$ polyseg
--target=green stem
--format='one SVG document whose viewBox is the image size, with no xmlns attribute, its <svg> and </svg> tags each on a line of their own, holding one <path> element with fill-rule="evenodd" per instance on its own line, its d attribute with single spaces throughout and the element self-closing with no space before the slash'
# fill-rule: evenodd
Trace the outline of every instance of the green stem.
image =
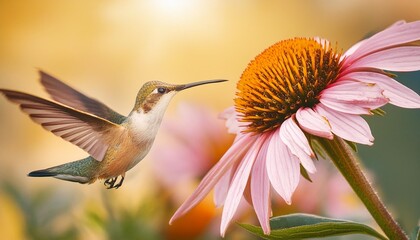
<svg viewBox="0 0 420 240">
<path fill-rule="evenodd" d="M 364 204 L 372 216 L 383 231 L 387 235 L 389 239 L 398 240 L 408 239 L 407 236 L 398 224 L 392 217 L 384 205 L 363 173 L 358 163 L 358 160 L 344 140 L 336 136 L 331 140 L 321 138 L 317 138 L 318 141 L 326 151 L 331 158 L 331 159 Z"/>
</svg>

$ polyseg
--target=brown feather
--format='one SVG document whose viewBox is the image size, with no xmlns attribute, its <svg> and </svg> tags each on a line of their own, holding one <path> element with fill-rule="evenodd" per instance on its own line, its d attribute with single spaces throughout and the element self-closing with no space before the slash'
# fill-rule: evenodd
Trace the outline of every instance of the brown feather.
<svg viewBox="0 0 420 240">
<path fill-rule="evenodd" d="M 63 104 L 85 112 L 88 112 L 99 117 L 103 118 L 115 123 L 121 123 L 121 120 L 125 118 L 125 117 L 116 112 L 104 104 L 97 100 L 89 97 L 73 88 L 56 78 L 42 71 L 39 71 L 40 77 L 40 81 L 52 99 Z"/>
<path fill-rule="evenodd" d="M 59 104 L 25 93 L 11 90 L 0 89 L 0 92 L 4 94 L 9 100 L 20 105 L 21 110 L 29 115 L 32 120 L 51 132 L 56 135 L 78 146 L 88 152 L 95 160 L 102 161 L 109 146 L 113 139 L 122 132 L 122 127 L 105 119 Z"/>
<path fill-rule="evenodd" d="M 117 146 L 111 146 L 108 151 L 106 156 L 106 160 L 101 163 L 101 167 L 98 171 L 97 176 L 100 179 L 105 179 L 112 178 L 117 176 L 122 175 L 134 166 L 133 162 L 135 159 L 142 158 L 141 155 L 147 153 L 150 149 L 153 143 L 153 142 L 146 139 L 140 138 L 131 134 L 130 131 L 125 131 L 116 139 L 115 139 L 118 144 Z M 121 151 L 122 148 L 125 151 Z"/>
</svg>

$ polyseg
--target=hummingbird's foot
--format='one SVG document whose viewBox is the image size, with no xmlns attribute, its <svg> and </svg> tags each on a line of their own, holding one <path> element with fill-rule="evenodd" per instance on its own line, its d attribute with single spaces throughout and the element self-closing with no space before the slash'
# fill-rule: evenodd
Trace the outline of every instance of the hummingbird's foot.
<svg viewBox="0 0 420 240">
<path fill-rule="evenodd" d="M 104 185 L 108 188 L 106 189 L 110 189 L 114 188 L 115 183 L 118 177 L 113 177 L 115 178 L 110 178 L 105 180 Z"/>
<path fill-rule="evenodd" d="M 125 177 L 121 175 L 121 179 L 118 184 L 115 185 L 114 188 L 117 189 L 121 186 L 122 186 L 122 185 L 124 181 Z"/>
<path fill-rule="evenodd" d="M 105 180 L 104 185 L 108 188 L 106 189 L 110 189 L 114 188 L 117 189 L 122 185 L 124 180 L 124 176 L 121 176 L 121 180 L 116 184 L 115 184 L 118 178 L 118 176 L 116 177 L 110 178 Z"/>
</svg>

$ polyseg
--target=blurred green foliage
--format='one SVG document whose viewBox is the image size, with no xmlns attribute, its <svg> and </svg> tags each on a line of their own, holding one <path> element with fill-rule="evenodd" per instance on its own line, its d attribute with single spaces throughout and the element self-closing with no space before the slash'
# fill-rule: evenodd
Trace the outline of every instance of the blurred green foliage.
<svg viewBox="0 0 420 240">
<path fill-rule="evenodd" d="M 75 204 L 70 195 L 57 195 L 57 190 L 49 188 L 36 189 L 36 191 L 32 194 L 21 190 L 23 189 L 15 183 L 9 182 L 3 182 L 1 185 L 0 191 L 8 195 L 17 205 L 21 211 L 25 221 L 24 227 L 25 231 L 25 235 L 27 239 L 52 240 L 66 240 L 77 239 L 79 236 L 79 232 L 77 226 L 73 221 L 64 227 L 57 227 L 57 221 L 63 218 L 66 218 L 73 204 Z"/>
<path fill-rule="evenodd" d="M 403 109 L 388 104 L 382 108 L 386 113 L 384 117 L 377 116 L 369 117 L 365 117 L 369 124 L 375 139 L 374 145 L 370 147 L 359 145 L 359 154 L 364 165 L 373 176 L 372 180 L 376 189 L 382 197 L 388 207 L 394 214 L 406 231 L 410 232 L 417 225 L 420 215 L 420 191 L 419 182 L 420 160 L 420 111 L 416 109 Z M 406 86 L 418 93 L 420 92 L 420 72 L 412 72 L 410 73 L 397 73 L 397 80 Z"/>
</svg>

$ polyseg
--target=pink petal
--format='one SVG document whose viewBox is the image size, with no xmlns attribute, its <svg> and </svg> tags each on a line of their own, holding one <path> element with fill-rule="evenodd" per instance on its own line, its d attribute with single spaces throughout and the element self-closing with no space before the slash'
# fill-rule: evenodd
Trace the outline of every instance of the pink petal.
<svg viewBox="0 0 420 240">
<path fill-rule="evenodd" d="M 249 146 L 254 142 L 257 136 L 253 136 L 246 134 L 236 141 L 228 150 L 214 167 L 208 172 L 192 195 L 181 205 L 175 213 L 170 220 L 169 225 L 176 219 L 185 214 L 205 198 L 205 197 L 226 172 L 233 166 L 236 162 L 241 160 L 241 156 L 247 151 Z"/>
<path fill-rule="evenodd" d="M 373 83 L 377 84 L 380 88 L 384 90 L 383 95 L 389 99 L 391 104 L 401 107 L 408 108 L 420 108 L 420 97 L 417 93 L 398 82 L 386 75 L 375 72 L 353 72 L 342 77 L 369 83 Z"/>
<path fill-rule="evenodd" d="M 370 114 L 370 110 L 375 109 L 384 105 L 388 102 L 388 99 L 382 94 L 383 90 L 375 84 L 370 84 L 361 82 L 351 81 L 343 80 L 330 85 L 326 89 L 321 92 L 320 102 L 326 106 L 337 111 L 353 114 Z"/>
<path fill-rule="evenodd" d="M 213 196 L 214 203 L 216 207 L 220 207 L 223 206 L 224 203 L 229 189 L 233 174 L 233 167 L 231 167 L 220 179 L 217 183 L 214 188 L 214 198 Z"/>
<path fill-rule="evenodd" d="M 319 136 L 324 138 L 333 139 L 333 134 L 331 133 L 331 129 L 326 120 L 321 116 L 313 110 L 310 108 L 300 108 L 297 112 L 296 114 L 296 118 L 299 123 L 300 127 L 308 133 L 313 134 L 311 135 Z"/>
<path fill-rule="evenodd" d="M 253 205 L 257 216 L 261 226 L 263 230 L 266 235 L 270 234 L 271 229 L 270 228 L 269 219 L 271 211 L 270 192 L 271 185 L 267 174 L 266 165 L 266 161 L 268 146 L 270 141 L 271 140 L 267 139 L 262 146 L 260 151 L 254 164 L 251 175 L 251 181 L 250 185 L 251 189 L 251 196 Z"/>
<path fill-rule="evenodd" d="M 252 167 L 260 149 L 266 138 L 265 135 L 260 135 L 248 150 L 243 159 L 240 163 L 238 168 L 234 176 L 226 198 L 225 205 L 223 209 L 222 217 L 221 222 L 221 236 L 223 237 L 228 226 L 232 219 L 244 192 L 244 190 L 247 184 Z"/>
<path fill-rule="evenodd" d="M 362 114 L 369 115 L 371 114 L 370 109 L 362 108 L 364 107 L 357 106 L 351 103 L 340 102 L 336 100 L 328 98 L 324 98 L 321 102 L 328 107 L 337 111 L 345 113 L 358 114 Z"/>
<path fill-rule="evenodd" d="M 407 23 L 401 21 L 380 32 L 365 40 L 361 43 L 357 49 L 350 48 L 344 55 L 349 56 L 346 61 L 351 62 L 359 58 L 382 49 L 390 48 L 391 47 L 420 40 L 420 21 L 418 21 Z"/>
<path fill-rule="evenodd" d="M 225 119 L 226 121 L 226 127 L 228 128 L 228 132 L 234 134 L 236 134 L 240 132 L 241 130 L 241 128 L 238 121 L 237 120 L 237 114 L 235 110 L 234 106 L 233 106 L 224 110 L 219 116 L 221 119 Z"/>
<path fill-rule="evenodd" d="M 268 176 L 273 187 L 276 191 L 286 202 L 286 203 L 291 204 L 291 197 L 297 186 L 299 182 L 300 172 L 300 166 L 298 158 L 290 152 L 289 148 L 283 143 L 280 137 L 280 128 L 271 134 L 273 134 L 269 143 L 267 151 L 266 167 Z"/>
<path fill-rule="evenodd" d="M 227 194 L 229 190 L 232 179 L 241 161 L 237 161 L 223 176 L 217 183 L 215 186 L 214 191 L 214 202 L 216 207 L 222 207 L 226 199 Z M 240 156 L 237 157 L 241 159 L 242 159 L 246 152 L 242 152 L 244 153 Z M 240 137 L 241 136 L 237 135 L 234 142 L 235 143 Z"/>
<path fill-rule="evenodd" d="M 317 171 L 312 160 L 315 156 L 312 150 L 306 137 L 302 131 L 295 122 L 293 116 L 283 122 L 280 128 L 280 137 L 284 144 L 290 149 L 291 153 L 298 157 L 303 166 L 308 172 L 313 173 Z"/>
<path fill-rule="evenodd" d="M 341 113 L 327 107 L 321 103 L 316 105 L 315 110 L 317 112 L 328 120 L 330 124 L 333 133 L 342 138 L 354 142 L 368 145 L 372 145 L 374 139 L 371 133 L 369 126 L 365 120 L 361 117 L 357 115 Z"/>
<path fill-rule="evenodd" d="M 368 39 L 365 39 L 360 41 L 351 47 L 342 55 L 342 59 L 340 60 L 346 59 L 343 61 L 348 62 L 348 59 L 354 59 L 354 57 L 352 57 L 357 55 L 353 54 L 363 45 L 364 45 L 367 40 Z"/>
<path fill-rule="evenodd" d="M 401 47 L 392 48 L 369 54 L 359 59 L 351 64 L 345 71 L 347 71 L 358 68 L 366 68 L 368 67 L 381 69 L 391 71 L 403 72 L 408 71 L 415 71 L 420 70 L 420 46 L 405 46 Z"/>
<path fill-rule="evenodd" d="M 250 185 L 250 181 L 248 181 L 243 193 L 243 198 L 247 203 L 248 205 L 253 206 L 252 201 L 251 194 Z"/>
</svg>

